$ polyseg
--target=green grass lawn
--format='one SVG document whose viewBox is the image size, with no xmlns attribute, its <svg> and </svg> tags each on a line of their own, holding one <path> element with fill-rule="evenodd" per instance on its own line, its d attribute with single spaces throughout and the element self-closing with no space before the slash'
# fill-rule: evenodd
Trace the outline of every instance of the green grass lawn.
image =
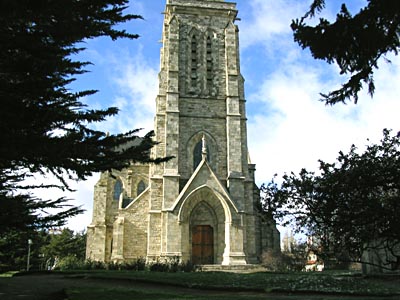
<svg viewBox="0 0 400 300">
<path fill-rule="evenodd" d="M 20 273 L 17 271 L 8 271 L 10 272 L 0 273 L 0 278 L 8 278 L 14 276 L 14 275 Z"/>
<path fill-rule="evenodd" d="M 71 289 L 67 290 L 67 295 L 69 300 L 107 300 L 111 299 L 120 300 L 128 300 L 137 299 L 150 300 L 158 299 L 162 300 L 173 299 L 191 299 L 177 295 L 172 295 L 161 293 L 153 293 L 140 291 L 132 289 L 123 288 L 113 289 L 84 288 L 79 288 L 77 289 Z"/>
<path fill-rule="evenodd" d="M 90 289 L 72 289 L 67 291 L 67 296 L 69 300 L 107 300 L 111 299 L 116 300 L 132 300 L 136 299 L 145 300 L 233 300 L 231 299 L 240 300 L 253 300 L 263 298 L 261 299 L 276 300 L 303 300 L 307 299 L 314 300 L 347 300 L 362 299 L 358 297 L 356 298 L 349 296 L 323 296 L 325 295 L 313 296 L 297 295 L 293 294 L 289 296 L 275 295 L 225 295 L 206 295 L 198 296 L 158 293 L 145 292 L 129 289 L 97 289 L 94 288 Z M 393 298 L 372 297 L 368 297 L 368 300 L 372 300 L 393 299 Z"/>
<path fill-rule="evenodd" d="M 331 273 L 266 273 L 240 274 L 216 272 L 175 273 L 139 272 L 119 271 L 90 271 L 92 272 L 69 273 L 63 273 L 72 276 L 84 276 L 89 278 L 108 279 L 135 280 L 157 283 L 165 283 L 177 286 L 205 289 L 213 289 L 245 291 L 263 291 L 271 293 L 289 294 L 294 293 L 317 293 L 321 295 L 335 295 L 350 296 L 354 295 L 375 296 L 381 296 L 398 295 L 400 299 L 400 281 L 399 277 L 380 277 L 366 278 L 356 274 L 335 272 Z M 162 295 L 145 293 L 136 299 L 196 299 L 177 295 Z M 136 291 L 120 290 L 112 291 L 120 296 L 114 299 L 127 299 L 129 293 L 131 295 Z M 86 291 L 70 291 L 72 296 L 71 299 L 83 299 L 87 300 L 92 299 L 74 295 L 84 294 Z M 97 300 L 104 299 L 100 297 L 92 298 Z M 107 290 L 102 292 L 107 295 Z M 87 292 L 88 295 L 93 292 Z M 220 300 L 224 298 L 218 297 Z"/>
</svg>

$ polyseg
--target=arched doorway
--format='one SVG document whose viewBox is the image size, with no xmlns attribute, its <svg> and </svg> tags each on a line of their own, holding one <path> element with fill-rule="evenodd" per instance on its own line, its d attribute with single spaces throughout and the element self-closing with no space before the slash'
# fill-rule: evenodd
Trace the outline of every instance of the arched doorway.
<svg viewBox="0 0 400 300">
<path fill-rule="evenodd" d="M 202 186 L 192 192 L 183 200 L 178 212 L 179 223 L 181 230 L 181 247 L 182 259 L 185 261 L 190 260 L 192 263 L 194 259 L 197 263 L 210 264 L 222 264 L 224 259 L 224 253 L 229 250 L 230 245 L 227 239 L 229 236 L 227 224 L 230 224 L 231 217 L 229 207 L 223 198 L 219 198 L 217 193 L 207 186 Z M 207 253 L 211 252 L 211 248 L 213 254 L 211 259 Z M 201 234 L 201 237 L 195 236 Z M 198 255 L 199 252 L 204 254 Z"/>
</svg>

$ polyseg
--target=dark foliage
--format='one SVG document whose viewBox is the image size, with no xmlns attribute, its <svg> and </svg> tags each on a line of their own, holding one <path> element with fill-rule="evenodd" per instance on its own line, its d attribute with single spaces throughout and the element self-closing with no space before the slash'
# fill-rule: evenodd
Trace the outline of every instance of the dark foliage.
<svg viewBox="0 0 400 300">
<path fill-rule="evenodd" d="M 136 260 L 129 262 L 123 264 L 123 269 L 126 270 L 140 271 L 144 271 L 146 267 L 146 259 L 144 258 L 137 258 Z"/>
<path fill-rule="evenodd" d="M 71 230 L 66 228 L 61 231 L 51 232 L 48 235 L 48 242 L 42 246 L 40 250 L 43 255 L 43 259 L 47 262 L 47 265 L 54 262 L 55 259 L 60 261 L 68 257 L 74 257 L 78 260 L 85 260 L 86 240 L 86 234 L 82 233 L 75 233 Z"/>
<path fill-rule="evenodd" d="M 281 252 L 267 251 L 262 253 L 261 260 L 261 264 L 265 266 L 269 271 L 278 272 L 299 272 L 303 270 L 306 262 L 305 258 L 306 254 L 305 253 L 293 252 L 294 253 Z"/>
<path fill-rule="evenodd" d="M 321 95 L 324 102 L 331 105 L 353 99 L 357 103 L 359 93 L 365 83 L 371 96 L 374 94 L 375 88 L 373 77 L 374 70 L 378 68 L 378 62 L 389 53 L 397 54 L 400 46 L 400 2 L 396 0 L 368 0 L 368 4 L 355 15 L 351 15 L 344 3 L 337 15 L 336 21 L 332 23 L 325 19 L 321 18 L 318 24 L 314 26 L 307 25 L 305 21 L 308 17 L 313 17 L 325 8 L 325 0 L 314 0 L 308 12 L 299 20 L 294 20 L 291 25 L 294 32 L 294 39 L 303 48 L 309 48 L 314 58 L 324 60 L 330 63 L 336 63 L 340 69 L 340 74 L 349 74 L 350 78 L 340 89 Z"/>
<path fill-rule="evenodd" d="M 193 272 L 196 268 L 190 261 L 186 262 L 181 262 L 178 258 L 174 258 L 170 260 L 157 261 L 150 263 L 146 264 L 146 260 L 143 258 L 138 258 L 134 260 L 127 262 L 117 263 L 119 262 L 109 262 L 105 263 L 98 261 L 79 259 L 78 257 L 69 255 L 65 257 L 59 261 L 56 270 L 102 270 L 125 271 L 123 270 L 132 271 L 139 271 L 162 272 L 170 273 L 183 272 Z"/>
<path fill-rule="evenodd" d="M 274 182 L 262 187 L 265 209 L 286 224 L 292 223 L 298 230 L 317 237 L 321 245 L 321 249 L 328 254 L 333 253 L 338 259 L 354 261 L 360 261 L 362 253 L 367 250 L 385 251 L 387 254 L 382 263 L 387 269 L 398 269 L 400 265 L 400 201 L 400 133 L 396 135 L 390 135 L 390 131 L 384 129 L 384 136 L 380 144 L 373 144 L 368 146 L 364 153 L 358 155 L 357 148 L 353 145 L 347 154 L 340 152 L 336 163 L 330 163 L 320 161 L 320 174 L 315 174 L 304 169 L 297 175 L 293 173 L 284 176 L 281 186 Z"/>
<path fill-rule="evenodd" d="M 26 264 L 28 244 L 28 239 L 34 240 L 34 249 L 43 242 L 37 230 L 61 226 L 65 225 L 67 218 L 83 212 L 81 208 L 66 204 L 67 199 L 61 198 L 54 200 L 45 200 L 39 199 L 29 194 L 25 194 L 17 193 L 10 196 L 7 191 L 9 188 L 1 184 L 0 196 L 0 270 L 9 270 L 7 269 L 19 270 L 25 268 Z M 32 263 L 39 253 L 34 254 L 34 250 L 32 256 Z M 38 262 L 35 267 L 40 267 Z"/>
<path fill-rule="evenodd" d="M 90 109 L 80 100 L 97 92 L 93 90 L 71 91 L 69 85 L 79 75 L 86 72 L 85 67 L 91 62 L 74 60 L 75 55 L 84 49 L 85 40 L 103 36 L 109 37 L 113 40 L 121 38 L 135 39 L 139 36 L 120 29 L 122 24 L 141 17 L 137 15 L 124 14 L 129 0 L 1 0 L 0 6 L 0 99 L 2 107 L 0 116 L 0 243 L 10 244 L 18 237 L 10 238 L 11 233 L 19 234 L 25 244 L 25 235 L 31 235 L 32 231 L 55 226 L 62 226 L 67 218 L 83 211 L 79 208 L 68 206 L 67 199 L 63 198 L 52 200 L 38 199 L 32 195 L 31 190 L 35 188 L 47 188 L 56 187 L 69 190 L 68 180 L 82 180 L 96 172 L 118 169 L 128 166 L 132 162 L 160 162 L 164 159 L 150 159 L 150 150 L 155 144 L 152 131 L 140 139 L 137 135 L 138 130 L 112 135 L 94 129 L 94 124 L 118 113 L 118 108 L 112 107 L 98 110 Z M 26 179 L 32 178 L 33 174 L 45 175 L 49 174 L 59 180 L 58 184 L 26 184 Z M 53 208 L 61 209 L 60 213 L 53 213 Z M 4 253 L 5 249 L 1 247 L 0 252 Z"/>
<path fill-rule="evenodd" d="M 85 72 L 84 68 L 89 62 L 73 61 L 73 55 L 85 49 L 79 46 L 87 39 L 103 36 L 108 36 L 114 40 L 118 38 L 137 38 L 137 35 L 113 28 L 117 25 L 140 17 L 135 15 L 123 15 L 127 0 L 63 0 L 13 1 L 1 1 L 0 8 L 0 35 L 2 39 L 0 46 L 0 97 L 3 108 L 0 113 L 0 137 L 2 142 L 0 149 L 0 170 L 25 171 L 32 173 L 41 173 L 50 172 L 63 182 L 66 174 L 74 174 L 80 180 L 95 172 L 126 167 L 131 161 L 150 162 L 149 151 L 154 144 L 151 133 L 138 140 L 136 130 L 123 134 L 113 135 L 91 129 L 90 124 L 103 121 L 106 117 L 115 115 L 119 110 L 114 107 L 103 110 L 91 110 L 79 100 L 83 97 L 91 95 L 97 92 L 92 90 L 73 92 L 68 89 L 68 84 L 75 80 L 75 76 Z"/>
</svg>

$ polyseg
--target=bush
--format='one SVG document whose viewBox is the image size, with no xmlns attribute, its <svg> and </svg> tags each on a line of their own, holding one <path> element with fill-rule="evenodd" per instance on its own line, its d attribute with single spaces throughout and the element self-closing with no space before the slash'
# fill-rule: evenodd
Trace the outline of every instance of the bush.
<svg viewBox="0 0 400 300">
<path fill-rule="evenodd" d="M 60 260 L 57 264 L 55 268 L 57 270 L 81 270 L 85 269 L 85 261 L 83 260 L 78 259 L 76 256 L 68 256 L 61 259 Z"/>
<path fill-rule="evenodd" d="M 162 261 L 158 259 L 158 260 L 148 264 L 146 264 L 146 259 L 141 257 L 129 262 L 117 263 L 119 262 L 112 262 L 104 263 L 99 261 L 89 260 L 83 260 L 79 259 L 75 256 L 68 256 L 63 258 L 57 263 L 56 270 L 118 270 L 139 271 L 143 271 L 147 269 L 152 272 L 192 272 L 195 270 L 195 266 L 189 261 L 185 262 L 181 262 L 179 257 L 175 257 Z"/>
<path fill-rule="evenodd" d="M 283 253 L 269 250 L 262 253 L 262 265 L 266 267 L 268 270 L 278 272 L 284 272 L 301 271 L 305 264 L 305 259 L 294 255 L 289 253 Z"/>
<path fill-rule="evenodd" d="M 158 259 L 155 261 L 149 264 L 149 270 L 152 272 L 168 272 L 170 268 L 168 262 L 166 261 L 163 262 Z"/>
<path fill-rule="evenodd" d="M 149 270 L 155 272 L 168 272 L 172 273 L 181 272 L 191 272 L 195 270 L 195 266 L 189 261 L 185 262 L 181 262 L 180 257 L 172 257 L 174 258 L 166 259 L 163 261 L 158 260 L 149 264 Z"/>
<path fill-rule="evenodd" d="M 146 261 L 144 258 L 140 257 L 133 261 L 124 263 L 121 264 L 121 269 L 126 270 L 140 271 L 144 271 L 146 268 Z"/>
<path fill-rule="evenodd" d="M 15 270 L 16 269 L 11 266 L 6 264 L 4 264 L 0 263 L 0 273 L 4 273 L 6 272 Z"/>
<path fill-rule="evenodd" d="M 105 269 L 108 270 L 121 270 L 122 268 L 122 264 L 121 264 L 117 262 L 111 262 L 113 261 L 106 263 L 105 265 Z"/>
<path fill-rule="evenodd" d="M 88 259 L 88 260 L 85 261 L 84 265 L 84 269 L 87 270 L 99 270 L 106 269 L 106 267 L 105 263 L 98 261 L 96 261 Z"/>
<path fill-rule="evenodd" d="M 185 272 L 194 272 L 196 269 L 195 265 L 190 261 L 186 261 L 188 262 L 182 262 L 180 265 L 180 271 Z"/>
</svg>

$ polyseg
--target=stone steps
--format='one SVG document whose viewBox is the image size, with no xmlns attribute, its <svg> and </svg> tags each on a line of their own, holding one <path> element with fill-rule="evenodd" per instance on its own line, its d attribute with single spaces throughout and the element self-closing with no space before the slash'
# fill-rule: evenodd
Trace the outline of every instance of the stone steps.
<svg viewBox="0 0 400 300">
<path fill-rule="evenodd" d="M 261 265 L 253 264 L 249 264 L 245 265 L 199 265 L 196 269 L 200 272 L 222 272 L 241 273 L 248 273 L 265 272 L 268 270 L 267 269 Z"/>
</svg>

